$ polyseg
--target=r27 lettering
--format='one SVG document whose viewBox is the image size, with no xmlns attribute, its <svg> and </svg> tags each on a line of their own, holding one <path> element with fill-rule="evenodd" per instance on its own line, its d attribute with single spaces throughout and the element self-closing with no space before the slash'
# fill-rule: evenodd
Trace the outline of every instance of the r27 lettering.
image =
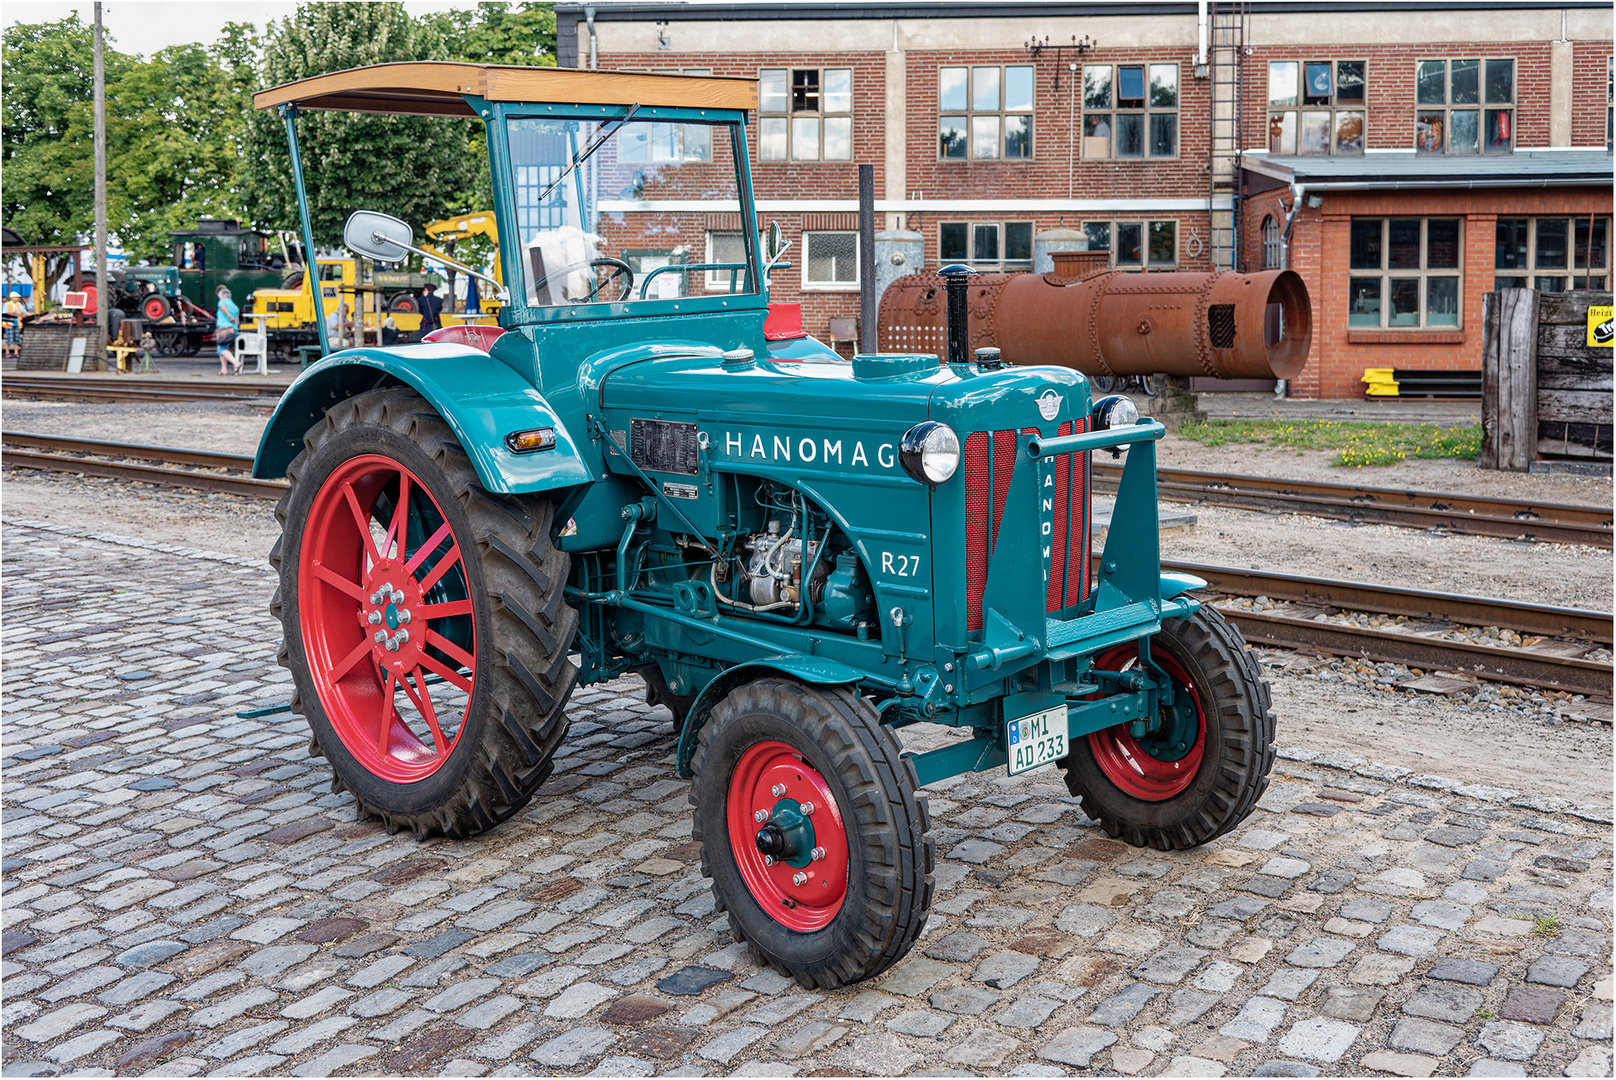
<svg viewBox="0 0 1616 1080">
<path fill-rule="evenodd" d="M 881 567 L 882 573 L 905 578 L 918 576 L 920 572 L 921 556 L 883 551 L 881 555 Z"/>
</svg>

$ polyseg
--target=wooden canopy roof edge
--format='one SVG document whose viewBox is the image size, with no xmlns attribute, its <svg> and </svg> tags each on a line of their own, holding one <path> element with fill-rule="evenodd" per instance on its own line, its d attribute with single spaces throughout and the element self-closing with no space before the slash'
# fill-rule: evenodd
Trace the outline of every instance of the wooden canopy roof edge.
<svg viewBox="0 0 1616 1080">
<path fill-rule="evenodd" d="M 756 108 L 756 83 L 752 78 L 620 72 L 537 67 L 497 66 L 438 61 L 418 61 L 374 65 L 312 77 L 254 93 L 254 108 L 263 110 L 294 102 L 299 109 L 402 115 L 476 117 L 462 95 L 468 94 L 499 102 L 521 102 L 656 106 L 745 110 Z"/>
</svg>

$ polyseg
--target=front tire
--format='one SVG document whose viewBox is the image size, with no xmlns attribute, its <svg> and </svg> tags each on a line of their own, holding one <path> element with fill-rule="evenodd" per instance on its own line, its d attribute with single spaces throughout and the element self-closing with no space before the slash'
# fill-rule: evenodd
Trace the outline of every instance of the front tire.
<svg viewBox="0 0 1616 1080">
<path fill-rule="evenodd" d="M 746 941 L 759 959 L 808 988 L 833 988 L 870 978 L 906 955 L 924 927 L 933 889 L 934 848 L 927 836 L 928 811 L 911 766 L 891 730 L 881 725 L 870 703 L 846 689 L 815 688 L 773 677 L 742 685 L 719 703 L 700 731 L 693 766 L 694 838 L 702 844 L 702 866 L 737 941 Z M 786 826 L 770 863 L 760 848 L 759 831 Z"/>
<path fill-rule="evenodd" d="M 1166 709 L 1159 734 L 1135 740 L 1124 723 L 1074 741 L 1069 757 L 1063 760 L 1067 784 L 1088 816 L 1098 820 L 1109 834 L 1135 846 L 1175 851 L 1206 843 L 1243 822 L 1266 789 L 1274 757 L 1275 724 L 1269 688 L 1241 636 L 1216 610 L 1206 605 L 1188 619 L 1164 621 L 1161 632 L 1151 639 L 1151 657 L 1173 677 L 1177 694 L 1195 708 L 1175 718 Z M 1097 668 L 1122 671 L 1139 663 L 1136 644 L 1115 647 L 1096 658 Z"/>
<path fill-rule="evenodd" d="M 363 393 L 334 407 L 305 437 L 305 449 L 287 468 L 291 487 L 276 509 L 284 531 L 270 557 L 281 578 L 272 606 L 285 634 L 280 660 L 294 675 L 294 708 L 310 721 L 312 752 L 324 753 L 334 769 L 333 789 L 350 789 L 363 812 L 380 817 L 390 829 L 462 838 L 487 830 L 521 809 L 547 777 L 567 725 L 564 708 L 578 673 L 567 655 L 577 626 L 577 612 L 561 601 L 569 561 L 551 545 L 552 505 L 543 499 L 496 496 L 481 489 L 469 460 L 443 420 L 413 390 L 394 388 Z"/>
</svg>

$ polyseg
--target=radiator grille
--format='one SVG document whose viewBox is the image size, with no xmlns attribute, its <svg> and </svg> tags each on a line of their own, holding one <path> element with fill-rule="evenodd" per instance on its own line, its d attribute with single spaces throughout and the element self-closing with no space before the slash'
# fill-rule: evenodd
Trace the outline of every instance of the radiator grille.
<svg viewBox="0 0 1616 1080">
<path fill-rule="evenodd" d="M 964 444 L 967 628 L 970 632 L 983 628 L 983 599 L 991 556 L 998 540 L 1012 474 L 1018 434 L 1038 434 L 1034 428 L 971 433 Z M 1077 604 L 1088 597 L 1091 572 L 1089 453 L 1060 455 L 1054 459 L 1053 525 L 1048 566 L 1049 576 L 1045 610 L 1052 613 Z M 1086 419 L 1062 423 L 1057 434 L 1068 435 L 1089 430 Z M 1007 537 L 1008 542 L 1039 543 L 1040 537 Z"/>
</svg>

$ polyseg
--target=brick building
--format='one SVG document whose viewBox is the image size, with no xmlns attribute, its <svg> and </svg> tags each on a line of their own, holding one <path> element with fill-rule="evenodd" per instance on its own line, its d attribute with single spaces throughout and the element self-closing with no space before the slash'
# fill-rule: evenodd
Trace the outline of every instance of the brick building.
<svg viewBox="0 0 1616 1080">
<path fill-rule="evenodd" d="M 1143 270 L 1291 267 L 1305 278 L 1314 303 L 1314 344 L 1308 367 L 1289 389 L 1295 396 L 1356 397 L 1365 367 L 1480 369 L 1480 297 L 1497 284 L 1608 288 L 1611 270 L 1612 22 L 1604 0 L 1494 0 L 1202 3 L 707 3 L 557 3 L 560 65 L 741 75 L 759 79 L 759 107 L 746 132 L 760 219 L 778 222 L 795 244 L 792 269 L 774 275 L 773 298 L 802 302 L 806 328 L 823 339 L 858 314 L 856 164 L 873 164 L 880 224 L 921 234 L 926 268 L 963 260 L 981 269 L 1032 270 L 1034 236 L 1057 227 L 1081 231 L 1120 268 Z M 712 214 L 703 261 L 731 249 L 739 220 Z"/>
</svg>

